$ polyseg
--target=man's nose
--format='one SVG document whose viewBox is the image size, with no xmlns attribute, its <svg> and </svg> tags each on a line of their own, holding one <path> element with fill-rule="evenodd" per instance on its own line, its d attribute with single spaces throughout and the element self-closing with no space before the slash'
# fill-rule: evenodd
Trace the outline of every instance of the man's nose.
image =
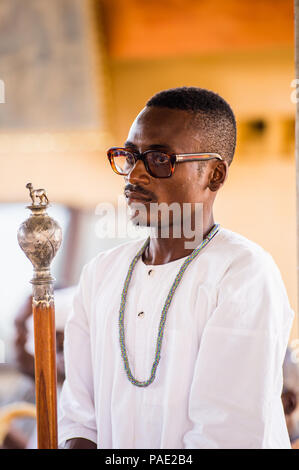
<svg viewBox="0 0 299 470">
<path fill-rule="evenodd" d="M 141 160 L 137 160 L 137 161 L 132 169 L 125 179 L 130 183 L 133 184 L 138 182 L 142 184 L 148 184 L 150 181 L 150 175 L 148 174 L 143 161 Z"/>
</svg>

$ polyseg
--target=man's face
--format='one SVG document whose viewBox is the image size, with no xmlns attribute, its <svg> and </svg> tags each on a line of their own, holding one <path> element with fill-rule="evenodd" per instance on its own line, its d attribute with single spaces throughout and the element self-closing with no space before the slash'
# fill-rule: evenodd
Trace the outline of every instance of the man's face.
<svg viewBox="0 0 299 470">
<path fill-rule="evenodd" d="M 139 220 L 140 225 L 149 225 L 151 220 L 149 208 L 151 203 L 165 203 L 169 206 L 173 203 L 178 203 L 182 209 L 183 203 L 196 203 L 210 204 L 214 196 L 208 187 L 209 176 L 217 161 L 212 160 L 207 162 L 189 162 L 177 164 L 173 175 L 169 178 L 153 178 L 146 170 L 143 162 L 138 160 L 135 166 L 125 180 L 125 193 L 128 204 L 132 211 L 131 218 L 133 222 L 136 215 L 133 204 L 140 203 L 145 205 L 147 213 L 146 220 Z M 185 111 L 156 107 L 147 107 L 138 115 L 131 128 L 125 146 L 129 149 L 141 153 L 147 150 L 154 149 L 170 154 L 207 152 L 204 135 L 195 130 L 192 124 L 193 115 Z"/>
</svg>

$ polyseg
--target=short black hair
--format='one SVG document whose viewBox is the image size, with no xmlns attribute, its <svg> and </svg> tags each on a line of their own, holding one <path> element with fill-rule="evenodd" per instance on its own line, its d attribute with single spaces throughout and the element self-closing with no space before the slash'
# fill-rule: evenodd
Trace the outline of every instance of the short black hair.
<svg viewBox="0 0 299 470">
<path fill-rule="evenodd" d="M 193 126 L 203 131 L 206 139 L 204 152 L 219 153 L 230 165 L 233 159 L 236 143 L 236 120 L 233 112 L 230 106 L 221 96 L 214 92 L 203 88 L 193 87 L 180 87 L 162 91 L 156 94 L 147 102 L 146 106 L 164 107 L 174 109 L 183 110 L 192 113 L 194 116 Z"/>
</svg>

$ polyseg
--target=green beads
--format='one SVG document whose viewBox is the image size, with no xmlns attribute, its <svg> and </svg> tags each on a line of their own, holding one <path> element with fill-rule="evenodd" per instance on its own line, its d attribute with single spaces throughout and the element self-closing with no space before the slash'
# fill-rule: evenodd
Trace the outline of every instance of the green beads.
<svg viewBox="0 0 299 470">
<path fill-rule="evenodd" d="M 188 266 L 199 253 L 217 233 L 220 226 L 219 224 L 215 224 L 207 236 L 202 242 L 199 247 L 194 250 L 183 263 L 172 285 L 165 302 L 161 315 L 158 331 L 155 355 L 149 379 L 145 381 L 139 381 L 134 378 L 129 365 L 125 342 L 124 319 L 125 308 L 127 295 L 130 281 L 136 264 L 149 244 L 150 240 L 150 236 L 146 241 L 133 259 L 129 267 L 125 280 L 123 290 L 121 296 L 121 301 L 119 313 L 119 337 L 121 353 L 126 373 L 129 380 L 133 385 L 140 387 L 147 387 L 154 381 L 158 365 L 160 361 L 162 344 L 163 338 L 167 315 L 170 305 L 176 290 Z"/>
</svg>

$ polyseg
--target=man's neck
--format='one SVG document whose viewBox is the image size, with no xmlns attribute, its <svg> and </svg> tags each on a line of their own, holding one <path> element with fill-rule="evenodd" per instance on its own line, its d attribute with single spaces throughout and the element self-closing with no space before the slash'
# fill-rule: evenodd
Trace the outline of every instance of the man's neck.
<svg viewBox="0 0 299 470">
<path fill-rule="evenodd" d="M 183 236 L 180 238 L 175 238 L 170 236 L 169 238 L 165 238 L 158 236 L 156 237 L 151 237 L 150 242 L 142 257 L 144 263 L 148 265 L 156 265 L 165 264 L 170 262 L 187 256 L 191 254 L 195 247 L 192 248 L 188 247 L 188 243 L 190 243 L 190 239 Z M 215 223 L 212 213 L 208 221 L 204 221 L 202 234 L 204 239 L 211 230 Z M 200 242 L 203 240 L 199 240 L 199 244 Z M 185 246 L 187 241 L 187 247 Z"/>
</svg>

